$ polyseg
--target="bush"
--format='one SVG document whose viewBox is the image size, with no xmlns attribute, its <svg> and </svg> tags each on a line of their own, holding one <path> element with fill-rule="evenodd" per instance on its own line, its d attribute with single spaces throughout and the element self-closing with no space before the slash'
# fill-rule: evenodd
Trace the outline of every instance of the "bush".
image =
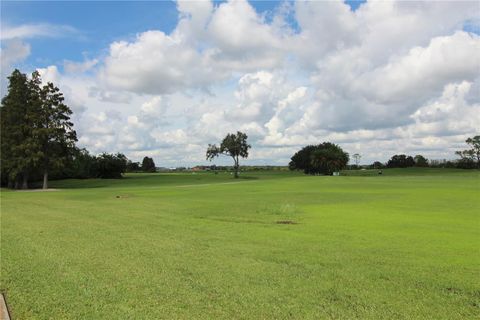
<svg viewBox="0 0 480 320">
<path fill-rule="evenodd" d="M 96 158 L 96 170 L 98 178 L 122 178 L 122 174 L 125 173 L 127 165 L 127 160 L 126 156 L 120 153 L 114 154 L 103 153 Z"/>
</svg>

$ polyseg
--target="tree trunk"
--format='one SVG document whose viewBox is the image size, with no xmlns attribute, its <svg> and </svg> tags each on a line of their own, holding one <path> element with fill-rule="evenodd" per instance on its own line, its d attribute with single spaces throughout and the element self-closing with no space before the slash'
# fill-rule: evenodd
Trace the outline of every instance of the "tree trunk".
<svg viewBox="0 0 480 320">
<path fill-rule="evenodd" d="M 48 189 L 48 170 L 46 169 L 44 170 L 43 183 L 43 189 Z"/>
<path fill-rule="evenodd" d="M 47 150 L 48 150 L 45 146 L 44 151 L 45 156 L 43 168 L 44 172 L 43 179 L 43 189 L 48 189 L 48 177 L 49 159 Z"/>
<path fill-rule="evenodd" d="M 235 160 L 234 171 L 234 178 L 239 178 L 238 171 L 239 171 L 239 167 L 238 158 Z"/>
<path fill-rule="evenodd" d="M 28 173 L 24 173 L 23 176 L 22 189 L 28 189 Z"/>
<path fill-rule="evenodd" d="M 15 182 L 14 189 L 20 189 L 20 178 L 18 175 L 15 179 Z"/>
</svg>

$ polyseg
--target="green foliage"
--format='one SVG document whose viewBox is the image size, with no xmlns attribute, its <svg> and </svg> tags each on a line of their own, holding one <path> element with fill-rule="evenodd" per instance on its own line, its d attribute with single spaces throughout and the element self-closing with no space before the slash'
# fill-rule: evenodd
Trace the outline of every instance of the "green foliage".
<svg viewBox="0 0 480 320">
<path fill-rule="evenodd" d="M 141 168 L 143 172 L 156 172 L 156 167 L 153 159 L 149 157 L 144 157 L 143 159 Z"/>
<path fill-rule="evenodd" d="M 219 147 L 209 144 L 207 149 L 206 156 L 207 160 L 211 160 L 216 157 L 220 155 L 224 155 L 232 157 L 234 161 L 234 177 L 238 179 L 239 163 L 239 157 L 246 158 L 248 157 L 248 151 L 251 147 L 247 142 L 248 135 L 237 130 L 237 134 L 228 134 L 223 140 Z"/>
<path fill-rule="evenodd" d="M 128 160 L 127 163 L 126 172 L 137 172 L 141 171 L 141 166 L 139 162 L 133 162 L 130 160 Z"/>
<path fill-rule="evenodd" d="M 35 139 L 37 139 L 40 146 L 40 154 L 42 166 L 44 173 L 44 184 L 43 189 L 47 188 L 48 171 L 52 168 L 59 167 L 65 164 L 68 157 L 74 148 L 77 140 L 76 133 L 73 129 L 73 123 L 69 120 L 72 113 L 70 108 L 64 104 L 64 98 L 59 89 L 49 82 L 41 88 L 40 95 L 41 107 L 35 115 L 37 127 L 35 135 Z"/>
<path fill-rule="evenodd" d="M 289 169 L 293 171 L 294 170 L 303 170 L 305 174 L 314 174 L 314 173 L 311 169 L 311 154 L 316 150 L 316 146 L 312 145 L 308 145 L 297 152 L 293 155 L 289 164 Z"/>
<path fill-rule="evenodd" d="M 10 184 L 22 177 L 24 188 L 27 184 L 28 176 L 37 169 L 41 169 L 44 173 L 44 188 L 47 188 L 48 170 L 64 166 L 74 149 L 77 138 L 70 118 L 72 111 L 64 103 L 64 98 L 60 90 L 51 83 L 43 85 L 38 71 L 33 72 L 30 80 L 16 69 L 9 78 L 9 86 L 7 95 L 2 99 L 2 171 Z"/>
<path fill-rule="evenodd" d="M 478 166 L 477 162 L 473 159 L 468 157 L 466 157 L 459 159 L 454 165 L 454 167 L 462 169 L 474 169 L 478 168 Z"/>
<path fill-rule="evenodd" d="M 428 167 L 428 159 L 421 155 L 416 155 L 414 158 L 415 166 L 418 167 Z"/>
<path fill-rule="evenodd" d="M 413 157 L 405 155 L 406 154 L 399 154 L 401 155 L 396 155 L 392 156 L 390 160 L 387 163 L 387 167 L 392 168 L 404 168 L 411 167 L 415 166 L 415 161 Z"/>
<path fill-rule="evenodd" d="M 467 169 L 478 167 L 476 168 L 480 168 L 480 134 L 472 138 L 468 138 L 465 142 L 472 148 L 461 151 L 456 151 L 456 154 L 462 158 L 459 162 L 459 167 Z"/>
<path fill-rule="evenodd" d="M 385 167 L 385 166 L 382 162 L 376 161 L 371 165 L 371 168 L 376 169 L 381 169 Z"/>
<path fill-rule="evenodd" d="M 289 166 L 290 170 L 302 170 L 306 174 L 320 174 L 331 175 L 334 171 L 339 171 L 345 167 L 349 161 L 349 157 L 348 153 L 344 152 L 339 146 L 329 142 L 325 142 L 318 145 L 310 145 L 303 148 L 292 156 Z"/>
<path fill-rule="evenodd" d="M 72 157 L 66 167 L 66 172 L 65 176 L 71 178 L 85 179 L 90 178 L 97 177 L 97 160 L 95 156 L 90 154 L 86 149 L 78 149 L 76 148 L 73 153 Z"/>
<path fill-rule="evenodd" d="M 125 155 L 120 153 L 114 154 L 103 153 L 96 157 L 96 167 L 97 177 L 104 179 L 113 179 L 122 178 L 122 174 L 125 173 L 127 166 L 127 162 L 128 160 Z"/>
<path fill-rule="evenodd" d="M 32 139 L 34 132 L 35 124 L 33 116 L 35 112 L 32 102 L 32 95 L 30 91 L 30 84 L 25 74 L 23 74 L 18 70 L 14 70 L 9 78 L 8 94 L 2 100 L 2 105 L 0 110 L 1 124 L 1 162 L 2 180 L 7 183 L 10 187 L 20 187 L 20 180 L 24 180 L 25 184 L 30 172 L 30 168 L 39 161 L 38 152 L 38 145 Z"/>
</svg>

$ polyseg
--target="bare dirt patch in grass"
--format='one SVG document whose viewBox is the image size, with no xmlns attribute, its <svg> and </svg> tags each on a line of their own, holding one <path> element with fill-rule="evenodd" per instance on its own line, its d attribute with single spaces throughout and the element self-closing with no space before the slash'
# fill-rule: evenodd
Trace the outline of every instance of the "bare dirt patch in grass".
<svg viewBox="0 0 480 320">
<path fill-rule="evenodd" d="M 297 222 L 290 220 L 280 220 L 275 222 L 277 223 L 275 224 L 298 224 Z"/>
<path fill-rule="evenodd" d="M 133 197 L 131 196 L 133 195 L 126 194 L 122 194 L 120 195 L 116 195 L 115 198 L 120 199 L 124 199 Z"/>
</svg>

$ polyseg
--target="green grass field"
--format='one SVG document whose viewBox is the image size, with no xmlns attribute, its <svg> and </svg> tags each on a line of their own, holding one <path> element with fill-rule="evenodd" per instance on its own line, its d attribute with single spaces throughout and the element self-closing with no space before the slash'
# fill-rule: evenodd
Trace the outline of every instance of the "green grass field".
<svg viewBox="0 0 480 320">
<path fill-rule="evenodd" d="M 376 171 L 355 171 L 339 177 L 308 176 L 292 173 L 245 173 L 236 181 L 227 174 L 135 174 L 121 180 L 76 180 L 52 181 L 51 187 L 61 189 L 54 192 L 20 192 L 1 190 L 1 290 L 6 296 L 13 319 L 353 319 L 472 319 L 480 317 L 480 172 L 442 169 L 386 169 L 380 177 Z M 278 221 L 290 221 L 295 224 L 279 224 Z"/>
</svg>

